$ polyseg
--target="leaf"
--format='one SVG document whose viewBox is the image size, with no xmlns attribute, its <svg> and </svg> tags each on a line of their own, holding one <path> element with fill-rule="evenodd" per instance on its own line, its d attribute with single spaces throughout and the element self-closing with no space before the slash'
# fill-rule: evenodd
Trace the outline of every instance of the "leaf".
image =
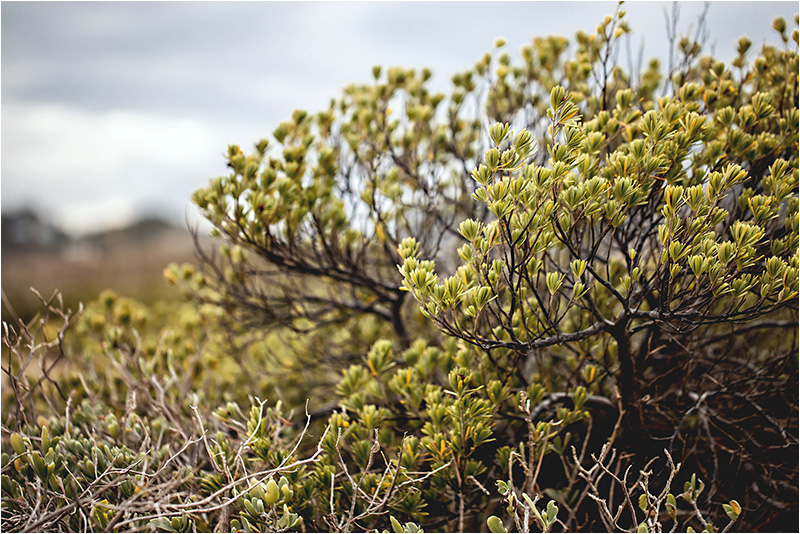
<svg viewBox="0 0 800 534">
<path fill-rule="evenodd" d="M 397 519 L 396 519 L 392 516 L 390 516 L 390 521 L 393 529 L 395 533 L 400 533 L 404 532 L 403 528 Z"/>
<path fill-rule="evenodd" d="M 508 531 L 503 524 L 502 520 L 496 516 L 492 515 L 487 520 L 487 525 L 492 533 L 507 533 Z"/>
<path fill-rule="evenodd" d="M 728 517 L 733 521 L 734 521 L 738 518 L 742 511 L 742 508 L 736 500 L 732 500 L 727 504 L 723 504 L 723 509 Z"/>
</svg>

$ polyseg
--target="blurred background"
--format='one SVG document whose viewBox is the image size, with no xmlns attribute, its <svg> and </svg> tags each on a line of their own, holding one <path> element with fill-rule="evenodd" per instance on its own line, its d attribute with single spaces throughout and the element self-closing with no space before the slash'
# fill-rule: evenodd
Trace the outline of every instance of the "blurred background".
<svg viewBox="0 0 800 534">
<path fill-rule="evenodd" d="M 262 3 L 114 2 L 4 2 L 0 8 L 2 68 L 1 159 L 3 319 L 30 316 L 37 305 L 29 286 L 48 296 L 57 287 L 73 307 L 107 287 L 145 301 L 175 297 L 160 280 L 163 268 L 171 261 L 191 261 L 193 246 L 188 229 L 207 230 L 189 201 L 192 191 L 226 171 L 223 153 L 230 143 L 249 149 L 258 139 L 267 137 L 295 108 L 320 111 L 349 83 L 370 83 L 372 65 L 432 68 L 434 89 L 448 93 L 451 74 L 471 67 L 502 36 L 513 55 L 535 35 L 563 35 L 571 39 L 579 29 L 591 30 L 617 7 L 617 2 L 594 2 L 266 2 Z M 780 41 L 770 26 L 774 17 L 784 16 L 791 25 L 797 2 L 631 2 L 623 5 L 633 32 L 619 56 L 624 66 L 657 56 L 665 67 L 669 59 L 667 21 L 677 8 L 679 34 L 695 34 L 704 9 L 708 51 L 725 60 L 734 58 L 737 38 L 747 34 L 756 46 Z"/>
</svg>

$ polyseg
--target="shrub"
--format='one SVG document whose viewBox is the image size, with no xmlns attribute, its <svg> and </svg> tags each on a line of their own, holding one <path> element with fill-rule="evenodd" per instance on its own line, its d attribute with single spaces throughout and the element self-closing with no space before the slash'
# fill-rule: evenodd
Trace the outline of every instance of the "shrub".
<svg viewBox="0 0 800 534">
<path fill-rule="evenodd" d="M 276 148 L 261 140 L 250 154 L 229 146 L 230 175 L 214 179 L 193 197 L 222 239 L 219 256 L 204 250 L 204 269 L 170 266 L 165 277 L 182 287 L 195 305 L 159 317 L 109 293 L 84 314 L 73 345 L 64 340 L 74 316 L 45 301 L 64 325 L 54 339 L 46 321 L 4 333 L 12 391 L 3 442 L 3 527 L 14 530 L 382 530 L 635 530 L 796 529 L 797 505 L 798 64 L 783 21 L 774 22 L 785 47 L 766 46 L 749 62 L 750 40 L 741 39 L 732 67 L 701 53 L 701 44 L 682 39 L 680 66 L 662 79 L 656 61 L 636 78 L 610 61 L 628 27 L 620 10 L 599 25 L 595 34 L 579 33 L 571 56 L 566 38 L 536 38 L 516 65 L 500 48 L 453 78 L 453 95 L 430 94 L 429 71 L 375 68 L 373 85 L 347 87 L 342 99 L 317 116 L 300 110 L 275 130 Z M 53 356 L 70 362 L 57 380 L 46 362 L 38 378 L 25 371 L 30 361 Z"/>
</svg>

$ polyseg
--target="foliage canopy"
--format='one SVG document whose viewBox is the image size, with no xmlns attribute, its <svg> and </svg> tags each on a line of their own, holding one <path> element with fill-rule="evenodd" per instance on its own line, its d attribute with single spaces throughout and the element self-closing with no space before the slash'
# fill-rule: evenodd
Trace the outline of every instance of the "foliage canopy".
<svg viewBox="0 0 800 534">
<path fill-rule="evenodd" d="M 383 530 L 547 530 L 796 529 L 798 458 L 798 122 L 797 29 L 790 40 L 785 20 L 775 19 L 784 47 L 765 46 L 753 55 L 749 38 L 738 40 L 738 57 L 729 65 L 702 52 L 702 44 L 687 38 L 675 42 L 680 58 L 663 77 L 657 60 L 628 73 L 613 58 L 629 29 L 620 8 L 592 33 L 534 39 L 515 61 L 500 42 L 470 70 L 453 76 L 450 96 L 430 91 L 431 71 L 375 67 L 373 84 L 351 86 L 321 114 L 298 111 L 249 153 L 231 145 L 226 153 L 230 174 L 214 179 L 193 197 L 223 242 L 217 252 L 199 249 L 204 268 L 171 265 L 164 274 L 190 297 L 180 310 L 150 310 L 108 292 L 78 320 L 46 301 L 49 321 L 9 327 L 4 331 L 12 396 L 4 396 L 3 528 L 11 530 Z M 32 357 L 69 363 L 53 376 L 48 362 L 39 376 L 25 371 Z"/>
</svg>

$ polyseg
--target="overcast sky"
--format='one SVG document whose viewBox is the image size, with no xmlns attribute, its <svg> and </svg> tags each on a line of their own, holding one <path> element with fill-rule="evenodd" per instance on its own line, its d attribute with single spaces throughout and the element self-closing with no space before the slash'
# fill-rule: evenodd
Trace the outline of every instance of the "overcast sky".
<svg viewBox="0 0 800 534">
<path fill-rule="evenodd" d="M 229 143 L 248 147 L 267 135 L 297 107 L 318 112 L 350 82 L 371 82 L 371 67 L 377 64 L 432 68 L 436 90 L 447 91 L 451 74 L 469 68 L 502 35 L 515 55 L 533 36 L 555 34 L 572 38 L 578 29 L 592 30 L 617 4 L 616 2 L 368 2 L 162 3 L 2 2 L 1 190 L 3 212 L 30 205 L 74 235 L 132 221 L 142 214 L 154 214 L 180 222 L 193 213 L 189 201 L 190 193 L 226 171 L 222 154 Z M 770 25 L 775 16 L 784 16 L 792 28 L 798 2 L 711 2 L 708 19 L 709 40 L 719 58 L 731 60 L 738 37 L 748 35 L 756 45 L 779 42 Z M 631 44 L 635 51 L 644 39 L 646 58 L 667 55 L 664 10 L 672 7 L 670 2 L 628 2 L 625 7 L 633 32 Z M 694 26 L 704 4 L 697 2 L 680 2 L 680 29 Z"/>
</svg>

